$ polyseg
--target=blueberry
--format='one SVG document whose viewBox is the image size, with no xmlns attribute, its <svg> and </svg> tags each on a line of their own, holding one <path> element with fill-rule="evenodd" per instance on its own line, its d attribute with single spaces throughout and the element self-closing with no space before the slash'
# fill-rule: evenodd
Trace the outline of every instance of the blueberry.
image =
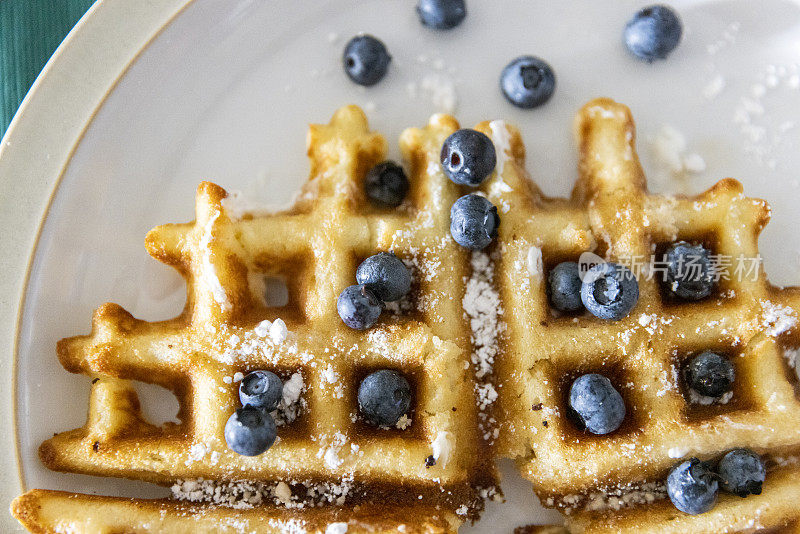
<svg viewBox="0 0 800 534">
<path fill-rule="evenodd" d="M 722 489 L 743 498 L 749 495 L 760 495 L 762 491 L 762 485 L 766 477 L 766 467 L 760 456 L 749 449 L 739 448 L 730 451 L 723 456 L 718 465 L 718 473 L 720 477 Z"/>
<path fill-rule="evenodd" d="M 707 512 L 715 505 L 719 488 L 719 484 L 715 475 L 707 464 L 694 457 L 673 467 L 667 478 L 667 494 L 677 509 L 688 514 L 695 515 Z"/>
<path fill-rule="evenodd" d="M 669 7 L 662 5 L 654 5 L 642 9 L 627 23 L 623 34 L 625 44 L 631 53 L 641 59 L 651 62 L 657 59 L 664 59 L 679 44 L 682 33 L 682 24 L 676 13 Z"/>
<path fill-rule="evenodd" d="M 345 47 L 343 58 L 345 71 L 352 81 L 362 86 L 372 86 L 381 80 L 386 74 L 391 58 L 384 44 L 376 38 L 370 35 L 358 35 L 350 40 Z"/>
<path fill-rule="evenodd" d="M 563 312 L 571 312 L 579 310 L 583 308 L 583 304 L 581 300 L 581 287 L 582 283 L 579 274 L 579 265 L 575 262 L 561 262 L 549 273 L 548 280 L 548 286 L 551 305 L 556 309 Z"/>
<path fill-rule="evenodd" d="M 638 282 L 632 272 L 622 265 L 608 262 L 598 264 L 590 268 L 584 276 L 581 289 L 581 300 L 588 311 L 600 319 L 619 320 L 628 315 L 638 301 L 639 295 Z"/>
<path fill-rule="evenodd" d="M 228 447 L 238 454 L 246 456 L 256 456 L 261 454 L 271 447 L 277 436 L 275 422 L 269 414 L 259 408 L 248 405 L 238 409 L 231 415 L 226 424 L 224 434 Z"/>
<path fill-rule="evenodd" d="M 456 27 L 463 21 L 466 16 L 466 8 L 464 0 L 419 0 L 416 10 L 422 23 L 426 26 L 437 29 L 450 29 Z"/>
<path fill-rule="evenodd" d="M 450 231 L 453 238 L 460 246 L 474 250 L 479 250 L 485 248 L 497 234 L 497 229 L 500 223 L 495 206 L 483 196 L 471 194 L 460 197 L 452 206 L 450 215 L 451 216 Z"/>
<path fill-rule="evenodd" d="M 404 199 L 409 189 L 409 182 L 402 167 L 391 161 L 385 161 L 377 165 L 368 171 L 365 178 L 364 186 L 367 197 L 375 204 L 381 207 L 396 207 L 400 205 Z"/>
<path fill-rule="evenodd" d="M 242 405 L 249 405 L 260 408 L 270 412 L 276 409 L 282 397 L 283 384 L 280 378 L 270 371 L 257 370 L 250 373 L 244 377 L 239 386 L 239 397 Z"/>
<path fill-rule="evenodd" d="M 713 398 L 718 398 L 731 390 L 735 377 L 735 371 L 732 363 L 725 357 L 710 351 L 705 351 L 691 358 L 685 368 L 684 373 L 687 386 L 700 395 Z"/>
<path fill-rule="evenodd" d="M 440 157 L 442 166 L 446 175 L 456 184 L 464 185 L 477 186 L 491 174 L 496 164 L 496 151 L 491 139 L 483 133 L 470 129 L 460 129 L 449 136 L 445 141 L 442 148 Z"/>
<path fill-rule="evenodd" d="M 337 310 L 344 323 L 351 328 L 359 330 L 363 330 L 368 328 L 376 322 L 382 310 L 382 304 L 373 291 L 364 285 L 353 285 L 346 288 L 339 296 L 337 302 Z"/>
<path fill-rule="evenodd" d="M 665 282 L 670 292 L 681 299 L 690 300 L 700 300 L 710 295 L 714 286 L 714 267 L 708 250 L 701 245 L 692 245 L 684 241 L 672 244 L 667 250 L 664 257 L 666 265 Z"/>
<path fill-rule="evenodd" d="M 396 371 L 383 369 L 372 373 L 362 380 L 358 392 L 358 398 L 359 408 L 363 416 L 370 422 L 379 426 L 394 426 L 403 415 L 408 413 L 411 405 L 411 388 L 406 378 Z"/>
<path fill-rule="evenodd" d="M 594 434 L 602 435 L 610 433 L 619 428 L 625 418 L 626 412 L 625 404 L 621 396 L 611 383 L 609 379 L 599 374 L 591 374 L 583 375 L 574 381 L 569 391 L 569 406 L 586 430 Z"/>
<path fill-rule="evenodd" d="M 409 292 L 411 284 L 411 276 L 407 266 L 392 253 L 382 252 L 365 259 L 358 267 L 356 273 L 356 281 L 367 286 L 377 297 L 385 302 L 398 300 Z"/>
<path fill-rule="evenodd" d="M 504 68 L 500 77 L 500 83 L 501 89 L 507 100 L 515 106 L 526 109 L 540 106 L 549 100 L 555 90 L 555 75 L 550 65 L 541 59 L 533 56 L 522 56 L 515 59 Z"/>
</svg>

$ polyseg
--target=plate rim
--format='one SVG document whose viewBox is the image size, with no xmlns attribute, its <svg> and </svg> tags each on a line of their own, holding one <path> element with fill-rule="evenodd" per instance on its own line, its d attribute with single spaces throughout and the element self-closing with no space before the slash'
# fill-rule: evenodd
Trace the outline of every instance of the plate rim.
<svg viewBox="0 0 800 534">
<path fill-rule="evenodd" d="M 4 453 L 0 462 L 0 496 L 7 504 L 27 489 L 23 475 L 18 434 L 18 351 L 29 281 L 44 223 L 64 174 L 80 142 L 107 98 L 142 53 L 194 0 L 165 0 L 132 4 L 126 0 L 98 0 L 68 34 L 48 61 L 24 98 L 0 143 L 0 176 L 8 178 L 0 180 L 0 199 L 16 198 L 12 210 L 10 201 L 0 206 L 0 223 L 7 231 L 0 234 L 0 249 L 6 253 L 0 264 L 4 276 L 0 281 L 0 324 L 5 325 L 4 335 L 0 337 L 0 360 L 10 371 L 0 374 L 0 386 L 7 392 L 0 397 L 0 410 L 11 429 L 0 437 L 0 448 Z M 22 531 L 21 525 L 9 514 L 4 514 L 0 522 L 5 531 Z M 82 79 L 80 85 L 68 81 Z"/>
</svg>

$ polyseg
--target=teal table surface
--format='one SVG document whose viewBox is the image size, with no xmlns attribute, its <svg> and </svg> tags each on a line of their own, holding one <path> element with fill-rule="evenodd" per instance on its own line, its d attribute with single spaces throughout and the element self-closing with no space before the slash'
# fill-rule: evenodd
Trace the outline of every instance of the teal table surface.
<svg viewBox="0 0 800 534">
<path fill-rule="evenodd" d="M 92 4 L 94 0 L 0 0 L 0 137 L 4 133 L 26 93 L 52 54 L 71 29 Z"/>
</svg>

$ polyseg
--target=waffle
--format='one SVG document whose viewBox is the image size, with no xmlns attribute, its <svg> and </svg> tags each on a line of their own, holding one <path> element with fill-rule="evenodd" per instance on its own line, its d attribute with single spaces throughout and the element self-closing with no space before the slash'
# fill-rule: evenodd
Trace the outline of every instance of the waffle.
<svg viewBox="0 0 800 534">
<path fill-rule="evenodd" d="M 404 524 L 407 532 L 453 531 L 462 520 L 475 517 L 486 497 L 496 494 L 496 478 L 482 430 L 488 424 L 476 406 L 470 323 L 462 308 L 470 256 L 449 238 L 449 208 L 461 191 L 444 176 L 437 161 L 443 140 L 458 127 L 453 118 L 435 116 L 426 128 L 406 130 L 400 147 L 410 166 L 411 188 L 406 203 L 396 210 L 374 209 L 363 195 L 361 182 L 367 170 L 387 157 L 384 138 L 369 131 L 364 113 L 353 105 L 337 111 L 328 125 L 311 126 L 307 142 L 312 174 L 294 207 L 287 212 L 244 214 L 221 187 L 205 182 L 197 188 L 195 222 L 157 227 L 146 236 L 146 248 L 153 257 L 177 269 L 188 283 L 184 313 L 172 320 L 151 323 L 137 319 L 115 304 L 104 304 L 94 314 L 91 335 L 61 340 L 56 353 L 66 370 L 92 377 L 88 416 L 85 426 L 56 435 L 40 445 L 40 458 L 48 468 L 59 471 L 126 478 L 170 486 L 178 496 L 201 501 L 193 505 L 164 501 L 135 501 L 35 491 L 22 497 L 14 505 L 14 514 L 32 531 L 49 531 L 68 520 L 101 531 L 118 529 L 123 521 L 186 532 L 235 515 L 225 505 L 256 510 L 243 512 L 249 524 L 240 531 L 273 532 L 271 521 L 292 519 L 312 531 L 323 517 L 339 520 L 346 510 L 359 509 L 352 520 L 380 529 Z M 345 327 L 336 312 L 336 296 L 354 280 L 356 266 L 367 256 L 390 249 L 413 268 L 412 296 L 368 331 L 360 332 Z M 294 384 L 294 399 L 285 389 L 276 445 L 258 457 L 242 457 L 229 450 L 222 435 L 225 423 L 238 404 L 238 379 L 253 369 L 268 369 Z M 356 396 L 358 384 L 370 371 L 383 368 L 398 369 L 408 377 L 413 389 L 413 412 L 402 428 L 378 429 L 359 419 Z M 148 382 L 170 389 L 179 400 L 178 422 L 157 426 L 143 418 L 132 381 Z M 282 306 L 268 306 L 264 278 L 284 280 L 289 302 Z"/>
<path fill-rule="evenodd" d="M 777 527 L 800 516 L 790 505 L 800 489 L 785 464 L 800 449 L 800 410 L 794 373 L 783 354 L 799 346 L 796 326 L 800 295 L 797 288 L 779 289 L 768 284 L 759 262 L 717 262 L 721 278 L 713 295 L 697 303 L 675 302 L 662 288 L 658 276 L 639 276 L 640 299 L 628 317 L 614 323 L 590 316 L 557 314 L 549 305 L 546 290 L 547 271 L 562 261 L 576 260 L 586 251 L 628 265 L 636 258 L 649 258 L 677 240 L 703 243 L 717 255 L 746 260 L 758 257 L 757 236 L 770 218 L 766 202 L 744 197 L 740 183 L 727 178 L 696 198 L 681 198 L 649 194 L 634 148 L 635 130 L 629 109 L 605 98 L 591 101 L 578 113 L 575 128 L 579 149 L 579 178 L 571 199 L 546 198 L 528 179 L 523 169 L 525 152 L 518 131 L 500 122 L 482 123 L 477 128 L 492 137 L 499 154 L 498 171 L 481 187 L 500 212 L 499 244 L 495 256 L 498 289 L 504 306 L 506 327 L 494 372 L 500 414 L 496 455 L 513 457 L 544 503 L 578 515 L 569 523 L 576 532 L 615 532 L 629 527 L 638 532 L 718 532 L 763 514 L 761 527 Z M 683 458 L 713 460 L 734 447 L 749 447 L 761 454 L 773 465 L 761 498 L 724 497 L 714 511 L 692 518 L 677 511 L 664 497 L 666 472 Z M 607 375 L 625 399 L 628 411 L 622 428 L 604 437 L 583 433 L 569 420 L 566 399 L 571 380 L 588 371 Z M 737 379 L 729 402 L 706 405 L 695 402 L 683 387 L 679 370 L 688 357 L 706 349 L 727 354 L 734 363 Z M 754 276 L 736 276 L 737 265 L 757 266 Z"/>
<path fill-rule="evenodd" d="M 203 505 L 176 501 L 127 499 L 44 490 L 32 490 L 15 501 L 13 511 L 21 522 L 34 533 L 60 533 L 103 534 L 111 532 L 166 532 L 178 534 L 237 534 L 243 532 L 250 534 L 372 534 L 376 532 L 424 534 L 436 534 L 454 532 L 455 527 L 460 521 L 455 515 L 428 505 L 418 505 L 415 510 L 416 518 L 409 518 L 408 507 L 384 506 L 379 509 L 357 506 L 353 509 L 314 508 L 304 511 L 301 516 L 282 506 L 265 506 L 246 509 L 238 509 L 223 507 L 213 508 Z"/>
</svg>

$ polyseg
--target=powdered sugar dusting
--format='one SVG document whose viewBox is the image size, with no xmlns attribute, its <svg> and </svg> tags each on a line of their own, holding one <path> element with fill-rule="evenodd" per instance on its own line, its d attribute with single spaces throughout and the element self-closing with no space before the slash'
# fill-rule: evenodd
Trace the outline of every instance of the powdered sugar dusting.
<svg viewBox="0 0 800 534">
<path fill-rule="evenodd" d="M 502 177 L 504 170 L 505 164 L 509 156 L 510 150 L 510 136 L 505 122 L 501 120 L 494 120 L 489 123 L 492 135 L 492 139 L 495 149 L 497 160 L 496 169 L 498 182 L 502 182 Z"/>
<path fill-rule="evenodd" d="M 786 349 L 784 352 L 784 356 L 790 368 L 794 370 L 798 380 L 800 383 L 800 348 L 795 348 L 793 349 Z"/>
<path fill-rule="evenodd" d="M 470 321 L 472 349 L 471 360 L 477 377 L 476 392 L 479 410 L 480 425 L 486 440 L 491 442 L 498 434 L 497 428 L 492 428 L 496 422 L 486 411 L 497 398 L 497 392 L 492 382 L 493 367 L 498 351 L 499 338 L 505 327 L 500 318 L 503 312 L 498 292 L 494 286 L 494 266 L 486 253 L 478 251 L 471 253 L 472 276 L 467 280 L 465 294 L 462 305 Z"/>
<path fill-rule="evenodd" d="M 794 327 L 797 323 L 797 318 L 795 312 L 791 308 L 766 300 L 760 302 L 762 309 L 762 325 L 764 326 L 766 334 L 773 337 L 777 336 L 785 332 Z"/>
<path fill-rule="evenodd" d="M 347 435 L 337 431 L 333 435 L 328 444 L 321 447 L 317 454 L 317 458 L 323 458 L 327 467 L 333 470 L 342 465 L 344 461 L 339 454 L 342 449 L 347 442 Z M 321 436 L 320 441 L 327 442 L 327 436 Z"/>
<path fill-rule="evenodd" d="M 254 216 L 264 216 L 272 214 L 278 211 L 283 206 L 270 206 L 258 203 L 247 197 L 239 190 L 230 190 L 227 197 L 222 199 L 221 204 L 229 218 L 234 221 L 242 219 L 247 214 Z"/>
<path fill-rule="evenodd" d="M 214 224 L 220 215 L 220 211 L 216 211 L 209 219 L 204 227 L 202 236 L 199 242 L 199 247 L 201 248 L 202 278 L 211 291 L 214 299 L 221 307 L 225 311 L 231 310 L 231 304 L 223 287 L 222 286 L 216 273 L 215 267 L 211 261 L 211 251 L 209 247 L 212 236 L 212 232 Z"/>
<path fill-rule="evenodd" d="M 344 522 L 338 522 L 336 523 L 332 523 L 328 525 L 325 531 L 325 534 L 346 534 L 348 530 L 348 524 Z"/>
<path fill-rule="evenodd" d="M 683 177 L 687 174 L 695 174 L 704 172 L 706 168 L 705 161 L 698 153 L 687 153 L 687 141 L 683 133 L 670 125 L 663 125 L 651 141 L 653 151 L 659 163 L 675 177 Z"/>
<path fill-rule="evenodd" d="M 171 489 L 173 499 L 192 502 L 204 502 L 236 509 L 247 509 L 271 503 L 294 509 L 299 509 L 333 504 L 342 506 L 353 489 L 353 477 L 345 477 L 338 483 L 327 482 L 319 483 L 293 480 L 268 483 L 249 481 L 214 481 L 201 478 L 195 479 L 177 480 Z M 305 523 L 296 523 L 298 527 Z"/>
<path fill-rule="evenodd" d="M 439 431 L 431 444 L 432 450 L 432 455 L 434 460 L 441 463 L 442 467 L 446 467 L 452 448 L 452 443 L 450 440 L 449 432 L 443 431 Z"/>
</svg>

